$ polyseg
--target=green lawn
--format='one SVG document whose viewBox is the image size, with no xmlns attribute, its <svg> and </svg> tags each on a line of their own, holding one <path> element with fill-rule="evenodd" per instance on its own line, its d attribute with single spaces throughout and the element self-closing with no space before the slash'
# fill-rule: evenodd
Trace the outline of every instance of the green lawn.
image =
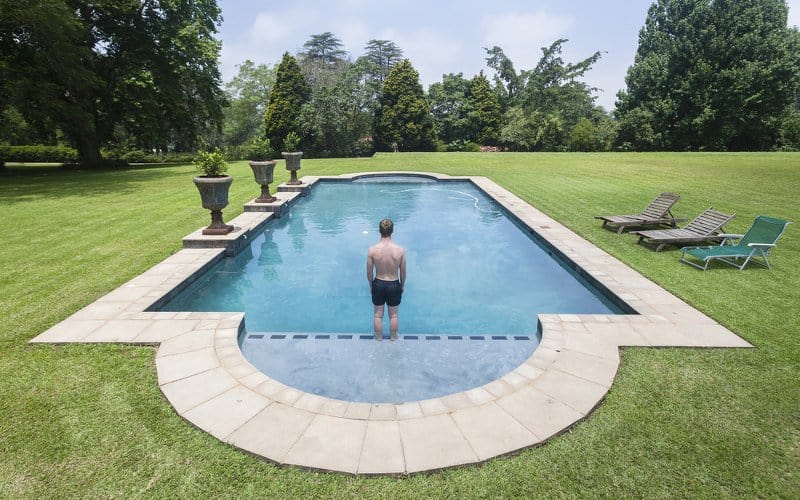
<svg viewBox="0 0 800 500">
<path fill-rule="evenodd" d="M 717 265 L 706 273 L 679 263 L 677 251 L 655 252 L 635 244 L 635 237 L 601 230 L 593 214 L 636 212 L 662 190 L 681 193 L 675 215 L 692 218 L 709 206 L 738 215 L 727 230 L 746 231 L 755 216 L 762 213 L 800 222 L 800 153 L 730 154 L 452 154 L 384 154 L 368 159 L 304 160 L 301 174 L 325 175 L 356 171 L 409 170 L 488 176 L 753 343 L 757 349 L 625 349 L 617 378 L 605 400 L 589 418 L 542 446 L 477 466 L 406 478 L 362 478 L 277 467 L 231 448 L 179 418 L 158 390 L 152 348 L 115 345 L 26 346 L 29 339 L 180 249 L 181 238 L 209 221 L 190 178 L 196 172 L 191 165 L 84 172 L 42 167 L 0 169 L 0 206 L 4 219 L 0 261 L 0 497 L 111 496 L 206 497 L 317 497 L 321 496 L 420 497 L 584 497 L 607 496 L 796 497 L 800 488 L 800 314 L 800 226 L 791 225 L 773 257 L 773 271 L 752 267 L 742 271 Z M 233 217 L 259 191 L 245 162 L 230 165 L 235 180 L 226 217 Z M 287 171 L 276 171 L 277 183 L 288 179 Z"/>
</svg>

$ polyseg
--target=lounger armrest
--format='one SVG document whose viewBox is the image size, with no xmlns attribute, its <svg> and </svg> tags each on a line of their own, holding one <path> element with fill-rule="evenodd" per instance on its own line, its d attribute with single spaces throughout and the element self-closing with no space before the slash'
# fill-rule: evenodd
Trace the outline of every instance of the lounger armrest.
<svg viewBox="0 0 800 500">
<path fill-rule="evenodd" d="M 748 243 L 748 247 L 759 248 L 771 248 L 776 246 L 776 244 L 758 243 Z"/>
<path fill-rule="evenodd" d="M 723 239 L 720 245 L 724 245 L 728 243 L 729 241 L 741 239 L 744 235 L 743 234 L 723 233 L 719 233 L 715 236 L 718 237 L 722 237 Z"/>
</svg>

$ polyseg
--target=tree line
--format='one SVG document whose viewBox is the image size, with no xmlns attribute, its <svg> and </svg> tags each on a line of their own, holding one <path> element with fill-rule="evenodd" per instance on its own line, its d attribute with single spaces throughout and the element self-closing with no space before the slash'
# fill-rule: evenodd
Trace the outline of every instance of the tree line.
<svg viewBox="0 0 800 500">
<path fill-rule="evenodd" d="M 252 139 L 267 137 L 277 153 L 289 132 L 298 134 L 306 156 L 357 156 L 379 151 L 475 151 L 483 147 L 510 151 L 709 150 L 800 150 L 800 33 L 787 25 L 786 0 L 656 0 L 650 7 L 639 35 L 638 51 L 611 114 L 595 103 L 596 90 L 582 80 L 602 56 L 599 51 L 575 63 L 562 60 L 563 38 L 542 49 L 535 66 L 520 70 L 498 45 L 484 50 L 489 75 L 446 74 L 424 91 L 412 63 L 391 40 L 368 40 L 360 56 L 352 59 L 334 33 L 313 34 L 297 54 L 286 53 L 276 66 L 243 62 L 232 80 L 222 85 L 218 65 L 220 43 L 214 36 L 222 18 L 216 2 L 191 0 L 91 3 L 71 1 L 0 0 L 0 142 L 11 144 L 57 144 L 74 146 L 85 163 L 141 151 L 188 151 L 219 146 L 232 158 L 243 157 Z"/>
</svg>

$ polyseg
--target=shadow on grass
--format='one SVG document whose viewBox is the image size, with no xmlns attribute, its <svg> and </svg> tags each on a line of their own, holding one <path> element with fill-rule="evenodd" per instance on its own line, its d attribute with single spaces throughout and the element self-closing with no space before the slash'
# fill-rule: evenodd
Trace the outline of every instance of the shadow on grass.
<svg viewBox="0 0 800 500">
<path fill-rule="evenodd" d="M 63 197 L 86 196 L 114 193 L 124 194 L 141 191 L 139 184 L 154 180 L 165 181 L 174 177 L 187 178 L 187 172 L 180 167 L 189 167 L 185 164 L 141 164 L 127 167 L 108 169 L 88 169 L 66 168 L 54 165 L 18 166 L 12 165 L 0 170 L 0 198 L 7 204 L 35 201 L 39 199 L 55 199 Z"/>
</svg>

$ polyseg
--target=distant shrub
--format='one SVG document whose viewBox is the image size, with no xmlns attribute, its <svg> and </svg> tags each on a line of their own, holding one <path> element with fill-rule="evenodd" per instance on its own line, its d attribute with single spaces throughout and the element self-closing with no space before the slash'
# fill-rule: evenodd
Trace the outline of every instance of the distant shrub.
<svg viewBox="0 0 800 500">
<path fill-rule="evenodd" d="M 375 153 L 373 137 L 369 136 L 365 136 L 358 139 L 355 145 L 354 152 L 355 156 L 364 157 L 371 156 Z"/>
<path fill-rule="evenodd" d="M 121 156 L 120 159 L 124 160 L 130 163 L 159 163 L 163 160 L 160 157 L 149 152 L 140 150 L 132 150 L 124 152 Z"/>
<path fill-rule="evenodd" d="M 248 155 L 248 151 L 247 145 L 226 145 L 223 149 L 223 154 L 226 161 L 235 161 L 246 160 Z"/>
<path fill-rule="evenodd" d="M 44 162 L 67 163 L 77 161 L 78 157 L 77 149 L 61 146 L 31 145 L 24 146 L 4 146 L 0 154 L 3 162 L 16 162 L 33 163 Z"/>
<path fill-rule="evenodd" d="M 130 163 L 193 163 L 196 154 L 192 152 L 171 152 L 154 154 L 150 151 L 135 149 L 111 148 L 101 150 L 102 158 L 110 160 L 123 160 Z"/>
<path fill-rule="evenodd" d="M 196 153 L 192 152 L 171 152 L 166 154 L 163 158 L 163 162 L 176 163 L 193 163 L 196 157 Z"/>
<path fill-rule="evenodd" d="M 64 168 L 71 169 L 82 169 L 84 170 L 88 169 L 95 170 L 127 168 L 129 165 L 127 161 L 119 159 L 99 159 L 101 160 L 90 162 L 72 162 L 64 163 Z"/>
<path fill-rule="evenodd" d="M 0 169 L 6 168 L 5 167 L 5 161 L 7 161 L 8 151 L 10 146 L 8 144 L 4 143 L 0 143 Z"/>
<path fill-rule="evenodd" d="M 463 139 L 457 139 L 445 145 L 444 150 L 448 152 L 479 152 L 481 147 L 480 145 L 474 142 L 470 142 Z M 437 150 L 439 150 L 439 146 L 437 144 Z"/>
</svg>

